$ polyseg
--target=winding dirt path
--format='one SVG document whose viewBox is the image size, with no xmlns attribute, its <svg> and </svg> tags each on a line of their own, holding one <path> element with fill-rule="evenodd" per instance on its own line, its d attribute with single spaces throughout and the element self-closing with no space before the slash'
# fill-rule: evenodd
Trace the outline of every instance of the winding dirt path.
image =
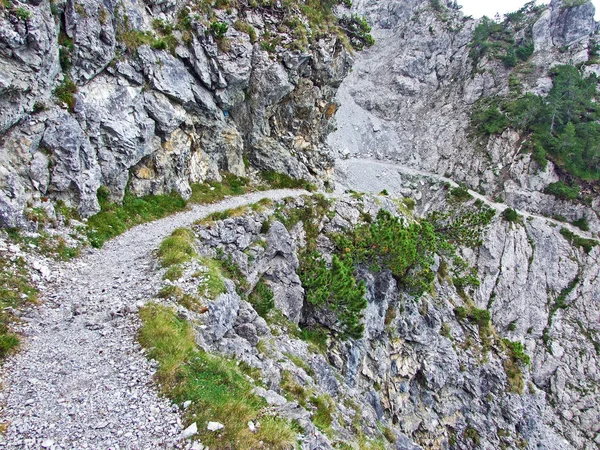
<svg viewBox="0 0 600 450">
<path fill-rule="evenodd" d="M 0 448 L 15 449 L 164 449 L 185 447 L 180 438 L 182 427 L 177 408 L 158 395 L 152 379 L 155 369 L 145 356 L 136 340 L 138 307 L 155 295 L 160 283 L 152 253 L 164 238 L 177 228 L 186 226 L 215 212 L 251 204 L 263 199 L 278 200 L 287 197 L 308 194 L 299 190 L 272 190 L 229 198 L 211 205 L 195 205 L 189 210 L 151 223 L 138 226 L 109 242 L 100 250 L 91 250 L 83 256 L 59 267 L 60 274 L 52 285 L 41 294 L 42 305 L 27 313 L 24 349 L 2 367 L 2 380 L 5 385 L 2 418 L 10 423 L 4 436 L 0 435 Z"/>
</svg>

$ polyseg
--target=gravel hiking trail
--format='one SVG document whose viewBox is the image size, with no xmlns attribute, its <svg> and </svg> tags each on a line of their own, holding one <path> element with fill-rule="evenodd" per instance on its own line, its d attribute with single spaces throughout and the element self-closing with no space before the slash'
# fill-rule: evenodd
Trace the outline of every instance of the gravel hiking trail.
<svg viewBox="0 0 600 450">
<path fill-rule="evenodd" d="M 47 289 L 40 293 L 41 305 L 25 313 L 23 349 L 2 366 L 1 420 L 9 423 L 8 430 L 0 438 L 0 449 L 165 449 L 186 448 L 191 445 L 180 440 L 182 425 L 178 409 L 159 395 L 153 382 L 154 366 L 145 356 L 136 339 L 139 322 L 137 311 L 140 305 L 155 295 L 161 282 L 152 253 L 175 228 L 188 226 L 212 213 L 251 204 L 263 199 L 275 200 L 309 194 L 300 190 L 272 190 L 233 197 L 208 205 L 195 205 L 187 211 L 150 223 L 141 225 L 108 242 L 99 250 L 89 250 L 81 257 L 53 268 L 57 276 Z"/>
<path fill-rule="evenodd" d="M 350 158 L 348 159 L 337 159 L 335 163 L 336 173 L 336 189 L 339 193 L 346 189 L 373 194 L 377 194 L 385 189 L 394 195 L 402 191 L 406 181 L 415 179 L 424 180 L 435 183 L 447 183 L 451 188 L 459 187 L 458 183 L 449 178 L 420 170 L 414 169 L 394 163 L 364 158 Z M 542 220 L 568 230 L 580 236 L 590 239 L 596 238 L 593 234 L 582 230 L 569 223 L 561 222 L 555 219 L 532 213 L 519 209 L 514 209 L 518 214 L 526 219 L 531 218 Z M 500 213 L 510 207 L 505 204 L 492 201 L 487 197 L 469 188 L 468 193 L 474 198 L 480 200 L 486 205 Z"/>
</svg>

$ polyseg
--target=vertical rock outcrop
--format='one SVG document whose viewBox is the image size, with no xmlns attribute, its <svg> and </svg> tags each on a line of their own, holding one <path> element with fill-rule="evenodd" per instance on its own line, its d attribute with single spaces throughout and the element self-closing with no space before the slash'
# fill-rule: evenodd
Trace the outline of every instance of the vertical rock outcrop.
<svg viewBox="0 0 600 450">
<path fill-rule="evenodd" d="M 337 34 L 318 35 L 297 5 L 245 6 L 229 9 L 202 10 L 195 2 L 109 2 L 79 1 L 53 2 L 44 0 L 0 9 L 0 99 L 2 151 L 7 157 L 0 159 L 0 223 L 25 226 L 25 209 L 38 205 L 42 198 L 61 199 L 87 217 L 98 209 L 93 190 L 104 184 L 115 201 L 122 198 L 127 187 L 137 195 L 176 191 L 186 199 L 191 193 L 190 184 L 218 178 L 220 169 L 244 176 L 247 169 L 245 160 L 260 170 L 272 170 L 316 181 L 327 177 L 333 162 L 324 140 L 335 109 L 333 98 L 353 59 Z M 80 138 L 86 162 L 83 173 L 94 172 L 93 181 L 53 182 L 45 190 L 39 180 L 48 177 L 52 180 L 66 177 L 62 168 L 74 165 L 63 149 L 52 154 L 45 176 L 39 173 L 44 163 L 38 153 L 39 136 L 56 134 L 56 121 L 62 134 Z M 22 149 L 16 167 L 7 165 L 15 156 L 10 137 L 34 133 L 38 133 L 27 153 Z M 312 34 L 311 41 L 299 46 L 292 36 L 295 27 L 280 21 L 284 16 Z M 32 182 L 27 175 L 30 164 L 36 173 Z"/>
</svg>

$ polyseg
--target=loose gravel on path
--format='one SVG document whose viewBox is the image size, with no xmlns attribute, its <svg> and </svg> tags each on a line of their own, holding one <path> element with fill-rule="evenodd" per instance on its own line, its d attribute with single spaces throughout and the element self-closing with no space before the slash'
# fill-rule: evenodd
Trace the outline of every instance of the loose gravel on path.
<svg viewBox="0 0 600 450">
<path fill-rule="evenodd" d="M 137 308 L 156 294 L 160 281 L 152 254 L 164 238 L 177 228 L 187 226 L 211 213 L 254 203 L 262 199 L 278 200 L 287 197 L 308 194 L 298 190 L 273 190 L 234 197 L 209 205 L 196 205 L 189 210 L 151 223 L 138 226 L 109 242 L 100 250 L 91 250 L 75 260 L 55 268 L 57 275 L 50 288 L 41 293 L 42 305 L 28 312 L 24 318 L 24 349 L 2 366 L 2 383 L 4 387 L 0 399 L 3 411 L 0 420 L 9 422 L 9 428 L 0 438 L 0 449 L 169 449 L 186 447 L 180 438 L 182 425 L 178 408 L 158 395 L 152 379 L 155 369 L 136 341 L 136 333 L 139 326 Z"/>
</svg>

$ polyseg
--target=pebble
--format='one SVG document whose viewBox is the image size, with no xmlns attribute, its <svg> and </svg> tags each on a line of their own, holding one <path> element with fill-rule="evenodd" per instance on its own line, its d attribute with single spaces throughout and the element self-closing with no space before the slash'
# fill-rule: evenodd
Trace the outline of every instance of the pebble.
<svg viewBox="0 0 600 450">
<path fill-rule="evenodd" d="M 182 438 L 184 439 L 188 439 L 192 437 L 198 433 L 198 431 L 197 424 L 194 422 L 187 428 L 182 432 Z"/>
<path fill-rule="evenodd" d="M 224 428 L 224 425 L 218 422 L 208 422 L 207 429 L 209 431 L 216 431 L 220 430 Z"/>
</svg>

